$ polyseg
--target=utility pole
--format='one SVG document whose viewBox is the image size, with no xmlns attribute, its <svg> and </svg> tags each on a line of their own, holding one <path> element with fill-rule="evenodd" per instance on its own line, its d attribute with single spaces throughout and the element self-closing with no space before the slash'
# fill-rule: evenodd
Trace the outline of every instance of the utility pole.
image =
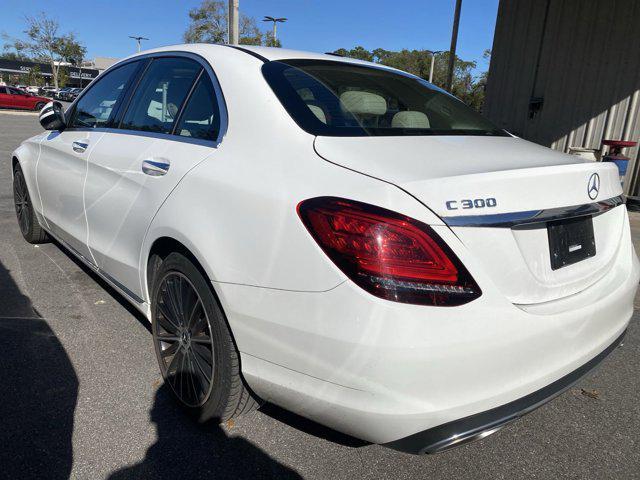
<svg viewBox="0 0 640 480">
<path fill-rule="evenodd" d="M 228 43 L 232 45 L 239 45 L 239 0 L 229 0 L 228 17 Z"/>
<path fill-rule="evenodd" d="M 287 18 L 281 17 L 264 16 L 263 21 L 266 22 L 273 22 L 273 37 L 274 47 L 277 41 L 277 23 L 283 23 L 287 21 Z"/>
<path fill-rule="evenodd" d="M 456 0 L 452 34 L 450 51 L 449 52 L 449 61 L 446 88 L 447 91 L 451 92 L 452 86 L 454 65 L 456 52 L 457 41 L 461 7 L 462 0 Z"/>
<path fill-rule="evenodd" d="M 129 36 L 129 38 L 136 40 L 137 44 L 137 51 L 140 52 L 141 50 L 141 40 L 148 40 L 150 39 L 140 36 Z"/>
<path fill-rule="evenodd" d="M 435 55 L 438 54 L 442 53 L 444 51 L 428 51 L 431 55 L 431 61 L 429 79 L 429 83 L 433 83 L 434 64 L 435 62 Z"/>
</svg>

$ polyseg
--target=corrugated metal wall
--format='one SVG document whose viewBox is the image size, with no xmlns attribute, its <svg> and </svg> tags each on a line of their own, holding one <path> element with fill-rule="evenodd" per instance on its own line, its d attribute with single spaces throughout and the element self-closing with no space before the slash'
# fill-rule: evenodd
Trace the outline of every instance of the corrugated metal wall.
<svg viewBox="0 0 640 480">
<path fill-rule="evenodd" d="M 497 124 L 519 136 L 565 152 L 571 147 L 599 148 L 603 138 L 640 141 L 640 0 L 500 0 L 488 80 L 484 113 Z M 627 193 L 637 194 L 636 184 L 640 184 L 640 149 L 636 147 L 626 153 L 632 157 L 625 187 Z"/>
</svg>

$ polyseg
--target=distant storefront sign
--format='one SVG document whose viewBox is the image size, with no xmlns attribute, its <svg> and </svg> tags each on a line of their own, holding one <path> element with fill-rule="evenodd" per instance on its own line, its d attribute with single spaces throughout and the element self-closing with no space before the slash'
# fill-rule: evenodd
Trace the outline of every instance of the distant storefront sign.
<svg viewBox="0 0 640 480">
<path fill-rule="evenodd" d="M 42 76 L 47 77 L 51 77 L 52 75 L 50 65 L 45 63 L 0 59 L 0 74 L 4 73 L 23 74 L 28 74 L 31 70 L 37 66 Z M 84 68 L 80 69 L 80 68 L 68 66 L 63 66 L 70 79 L 80 81 L 80 79 L 89 81 L 97 77 L 99 73 L 98 69 Z"/>
</svg>

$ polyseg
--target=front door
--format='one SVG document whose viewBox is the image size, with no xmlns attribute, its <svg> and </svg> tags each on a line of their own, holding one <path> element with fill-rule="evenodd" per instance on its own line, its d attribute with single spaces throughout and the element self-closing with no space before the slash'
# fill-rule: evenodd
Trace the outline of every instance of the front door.
<svg viewBox="0 0 640 480">
<path fill-rule="evenodd" d="M 104 136 L 104 127 L 108 126 L 117 103 L 123 97 L 124 87 L 136 68 L 136 64 L 129 64 L 108 73 L 91 87 L 79 101 L 68 119 L 69 125 L 62 131 L 52 131 L 41 142 L 41 153 L 36 172 L 37 183 L 42 201 L 44 218 L 50 231 L 88 261 L 95 263 L 91 257 L 87 245 L 87 222 L 85 212 L 83 195 L 90 156 Z"/>
</svg>

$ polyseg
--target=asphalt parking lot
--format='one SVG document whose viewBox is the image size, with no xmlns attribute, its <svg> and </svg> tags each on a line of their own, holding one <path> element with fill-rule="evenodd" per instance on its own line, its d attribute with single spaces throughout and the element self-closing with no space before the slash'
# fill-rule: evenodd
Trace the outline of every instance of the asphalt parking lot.
<svg viewBox="0 0 640 480">
<path fill-rule="evenodd" d="M 146 322 L 125 305 L 121 298 L 54 244 L 32 246 L 23 241 L 16 222 L 12 200 L 10 153 L 23 139 L 40 131 L 36 114 L 0 111 L 0 478 L 76 478 L 80 479 L 169 478 L 286 478 L 351 479 L 440 478 L 499 479 L 532 478 L 621 479 L 640 478 L 640 330 L 636 312 L 624 343 L 597 369 L 557 399 L 484 440 L 433 456 L 417 457 L 362 443 L 269 405 L 226 426 L 198 427 L 177 409 L 162 386 Z M 636 245 L 640 246 L 640 214 L 632 214 Z"/>
</svg>

